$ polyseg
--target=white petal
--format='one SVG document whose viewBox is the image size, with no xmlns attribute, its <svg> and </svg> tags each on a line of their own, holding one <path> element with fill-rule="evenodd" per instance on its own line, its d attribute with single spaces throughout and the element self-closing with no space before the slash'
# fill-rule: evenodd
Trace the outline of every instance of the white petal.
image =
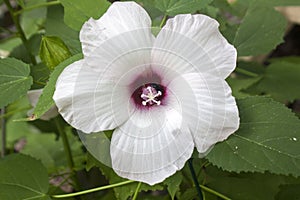
<svg viewBox="0 0 300 200">
<path fill-rule="evenodd" d="M 151 21 L 149 16 L 145 10 L 141 6 L 134 2 L 114 2 L 109 8 L 105 14 L 98 20 L 90 19 L 84 24 L 80 32 L 80 40 L 82 44 L 82 49 L 85 56 L 89 55 L 93 52 L 94 48 L 98 47 L 103 41 L 121 34 L 125 32 L 129 32 L 133 30 L 141 29 L 147 29 L 150 33 Z"/>
<path fill-rule="evenodd" d="M 189 130 L 182 121 L 181 113 L 179 113 L 175 110 L 168 107 L 161 106 L 150 110 L 136 110 L 128 121 L 114 131 L 111 143 L 111 150 L 112 166 L 114 170 L 119 176 L 134 180 L 141 181 L 153 185 L 162 181 L 173 174 L 184 166 L 185 162 L 190 158 L 194 148 L 193 140 Z"/>
<path fill-rule="evenodd" d="M 234 98 L 231 94 L 231 89 L 223 79 L 207 74 L 199 75 L 201 74 L 185 74 L 172 81 L 168 86 L 168 87 L 181 103 L 181 107 L 184 119 L 188 124 L 193 136 L 197 149 L 199 153 L 205 153 L 216 143 L 224 140 L 238 129 L 239 125 L 239 120 L 238 109 Z"/>
<path fill-rule="evenodd" d="M 188 73 L 187 69 L 177 65 L 175 60 L 173 59 L 177 57 L 190 63 L 196 71 L 213 74 L 220 77 L 225 78 L 234 70 L 236 61 L 236 49 L 231 45 L 227 41 L 221 34 L 218 29 L 219 24 L 216 20 L 204 15 L 192 15 L 188 14 L 186 15 L 178 15 L 172 19 L 168 20 L 166 24 L 156 38 L 154 45 L 155 50 L 152 52 L 153 60 L 171 68 L 176 68 L 177 71 L 181 73 Z"/>
<path fill-rule="evenodd" d="M 53 98 L 58 108 L 60 113 L 66 121 L 74 127 L 86 133 L 97 132 L 99 131 L 113 129 L 118 126 L 115 119 L 114 110 L 120 108 L 124 100 L 129 98 L 126 93 L 122 92 L 123 90 L 117 86 L 110 84 L 104 85 L 98 83 L 101 82 L 101 74 L 92 70 L 85 64 L 85 60 L 80 60 L 68 66 L 61 74 L 56 84 L 56 89 Z M 123 113 L 119 111 L 118 120 L 119 123 L 123 123 L 127 118 L 127 116 L 121 115 Z M 119 95 L 114 95 L 114 99 L 112 99 L 114 92 L 111 91 L 116 91 Z M 111 106 L 117 106 L 113 109 Z"/>
</svg>

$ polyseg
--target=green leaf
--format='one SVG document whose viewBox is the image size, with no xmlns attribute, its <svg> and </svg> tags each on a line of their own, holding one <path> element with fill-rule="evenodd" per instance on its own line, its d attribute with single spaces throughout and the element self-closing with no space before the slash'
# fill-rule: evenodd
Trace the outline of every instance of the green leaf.
<svg viewBox="0 0 300 200">
<path fill-rule="evenodd" d="M 16 122 L 13 120 L 18 119 L 24 117 L 23 113 L 19 110 L 15 111 L 13 110 L 11 111 L 11 108 L 10 108 L 12 104 L 11 103 L 9 107 L 8 105 L 8 112 L 13 112 L 17 112 L 17 113 L 13 115 L 7 120 L 6 125 L 7 123 L 6 130 L 7 135 L 6 140 L 6 144 L 7 148 L 16 150 L 17 152 L 21 147 L 22 149 L 22 145 L 18 145 L 15 145 L 19 142 L 21 143 L 18 144 L 21 144 L 22 141 L 24 141 L 23 138 L 27 135 L 32 133 L 32 130 L 30 130 L 29 124 L 23 121 L 21 122 Z M 20 103 L 24 103 L 23 105 L 25 106 L 27 102 L 25 101 L 25 97 L 21 99 Z"/>
<path fill-rule="evenodd" d="M 72 29 L 65 24 L 63 20 L 64 13 L 63 8 L 63 7 L 59 5 L 57 6 L 51 6 L 47 8 L 47 17 L 45 25 L 45 29 L 46 33 L 45 35 L 52 36 L 56 36 L 62 39 L 66 45 L 67 45 L 70 50 L 72 54 L 76 54 L 81 53 L 81 45 L 79 39 L 79 32 Z"/>
<path fill-rule="evenodd" d="M 290 184 L 288 185 L 284 185 L 279 188 L 281 189 L 280 192 L 277 194 L 276 199 L 277 200 L 299 200 L 300 194 L 300 184 Z"/>
<path fill-rule="evenodd" d="M 45 86 L 49 78 L 50 72 L 49 68 L 44 64 L 42 63 L 38 63 L 40 64 L 30 66 L 31 71 L 30 74 L 32 76 L 33 80 L 33 84 L 31 88 L 32 89 L 39 89 Z"/>
<path fill-rule="evenodd" d="M 40 160 L 46 166 L 49 173 L 54 173 L 60 169 L 65 170 L 68 165 L 65 152 L 63 147 L 63 143 L 60 137 L 57 141 L 56 137 L 58 137 L 53 133 L 30 133 L 32 134 L 27 134 L 25 138 L 26 142 L 25 148 L 21 150 L 21 153 L 29 155 L 35 158 Z M 65 130 L 67 133 L 68 139 L 71 146 L 72 156 L 77 169 L 81 169 L 83 168 L 82 164 L 84 160 L 85 156 L 82 151 L 82 143 L 78 139 L 78 138 L 73 135 L 71 131 L 71 127 L 67 127 Z"/>
<path fill-rule="evenodd" d="M 170 195 L 172 200 L 174 200 L 176 192 L 179 191 L 181 182 L 182 182 L 183 178 L 182 174 L 180 171 L 178 172 L 165 180 L 164 183 L 165 184 L 167 185 L 167 189 Z"/>
<path fill-rule="evenodd" d="M 18 5 L 23 8 L 25 7 L 25 4 L 23 0 L 17 0 Z"/>
<path fill-rule="evenodd" d="M 249 96 L 251 95 L 246 93 L 242 90 L 246 89 L 252 85 L 257 82 L 262 78 L 260 77 L 246 78 L 234 77 L 230 77 L 226 80 L 230 86 L 231 87 L 233 96 L 237 98 L 243 98 Z"/>
<path fill-rule="evenodd" d="M 0 161 L 0 199 L 11 200 L 22 200 L 26 199 L 43 200 L 51 200 L 47 194 L 49 186 L 47 172 L 45 168 L 41 163 L 41 162 L 31 157 L 20 154 L 13 154 L 6 157 Z"/>
<path fill-rule="evenodd" d="M 262 73 L 263 75 L 265 71 L 265 67 L 255 63 L 238 62 L 238 66 L 235 70 L 233 74 L 226 79 L 226 80 L 230 86 L 231 87 L 233 96 L 237 98 L 243 98 L 251 95 L 245 91 L 245 90 L 256 83 L 262 78 Z"/>
<path fill-rule="evenodd" d="M 0 48 L 2 51 L 6 51 L 7 53 L 11 52 L 14 48 L 22 44 L 22 42 L 20 38 L 16 38 L 14 37 L 12 38 L 7 38 L 6 40 L 2 40 L 0 43 Z M 11 54 L 10 57 L 12 57 Z"/>
<path fill-rule="evenodd" d="M 242 173 L 238 174 L 234 173 L 229 173 L 212 166 L 210 166 L 205 169 L 206 179 L 207 181 L 206 186 L 232 199 L 253 200 L 274 200 L 276 195 L 279 191 L 279 187 L 281 184 L 285 184 L 287 177 L 281 176 L 276 175 L 268 173 L 263 174 L 261 173 Z"/>
<path fill-rule="evenodd" d="M 122 178 L 117 175 L 113 170 L 113 169 L 101 163 L 88 153 L 87 164 L 89 166 L 97 166 L 108 180 L 110 184 L 126 181 L 127 179 Z M 117 187 L 114 188 L 115 196 L 120 200 L 127 200 L 128 198 L 129 197 L 133 195 L 138 184 L 137 182 L 123 186 Z M 143 183 L 141 187 L 140 191 L 148 191 L 163 190 L 163 187 L 159 184 L 157 184 L 153 186 L 148 185 Z"/>
<path fill-rule="evenodd" d="M 47 7 L 42 7 L 38 9 L 35 9 L 22 13 L 20 20 L 21 25 L 26 35 L 26 36 L 30 36 L 36 33 L 43 27 L 46 16 L 47 9 L 45 8 Z M 31 0 L 29 1 L 25 1 L 25 7 L 28 7 L 37 5 L 45 3 L 48 0 Z"/>
<path fill-rule="evenodd" d="M 189 200 L 194 200 L 197 195 L 197 190 L 194 188 L 188 188 L 183 194 L 180 199 Z"/>
<path fill-rule="evenodd" d="M 82 58 L 82 54 L 78 54 L 69 58 L 58 65 L 55 69 L 50 76 L 49 80 L 46 86 L 44 87 L 43 92 L 39 99 L 37 104 L 34 110 L 33 115 L 34 116 L 30 117 L 30 120 L 34 120 L 39 118 L 45 113 L 53 106 L 55 105 L 53 100 L 52 97 L 54 93 L 55 89 L 55 85 L 58 78 L 61 73 L 64 69 L 66 67 L 76 61 Z"/>
<path fill-rule="evenodd" d="M 233 134 L 226 140 L 220 143 L 216 144 L 212 151 L 208 154 L 207 159 L 215 165 L 225 170 L 239 172 L 243 171 L 256 172 L 263 172 L 268 171 L 277 174 L 300 176 L 300 156 L 299 158 L 300 152 L 299 144 L 300 138 L 299 134 L 300 128 L 300 120 L 287 108 L 283 105 L 269 98 L 259 97 L 248 97 L 238 101 L 238 105 L 240 114 L 240 126 L 238 131 Z"/>
<path fill-rule="evenodd" d="M 31 63 L 31 60 L 28 54 L 28 50 L 26 49 L 24 44 L 21 41 L 21 43 L 13 48 L 9 56 L 21 60 L 26 63 Z M 27 42 L 27 45 L 31 54 L 34 55 L 38 55 L 41 39 L 41 34 L 33 34 L 29 39 Z M 16 44 L 14 43 L 13 45 L 16 45 L 17 43 Z"/>
<path fill-rule="evenodd" d="M 68 48 L 65 44 L 59 37 L 53 36 L 43 36 L 42 39 L 40 50 L 40 54 L 39 54 L 41 59 L 47 66 L 50 70 L 52 70 L 60 63 L 71 56 L 71 54 Z"/>
<path fill-rule="evenodd" d="M 210 3 L 213 1 L 211 0 L 155 0 L 155 6 L 161 11 L 167 15 L 172 16 L 174 16 L 178 14 L 191 13 L 195 13 L 195 12 L 204 8 Z"/>
<path fill-rule="evenodd" d="M 145 0 L 138 0 L 134 1 L 136 2 L 143 6 L 143 7 L 147 12 L 150 16 L 152 20 L 152 26 L 155 26 L 156 24 L 155 25 L 155 20 L 160 17 L 163 13 L 156 7 L 155 2 L 155 1 L 151 0 L 153 1 Z M 159 23 L 157 25 L 158 26 L 160 22 L 160 21 L 159 19 L 158 21 Z M 131 0 L 127 0 L 129 1 Z"/>
<path fill-rule="evenodd" d="M 264 4 L 253 3 L 249 7 L 246 14 L 243 18 L 241 23 L 237 30 L 233 40 L 233 45 L 237 48 L 239 57 L 240 56 L 257 55 L 267 53 L 271 50 L 275 48 L 279 43 L 283 42 L 283 38 L 286 26 L 286 21 L 283 16 L 274 10 L 273 6 L 264 5 Z"/>
<path fill-rule="evenodd" d="M 110 5 L 110 4 L 111 3 L 106 0 L 84 0 L 86 1 L 78 0 L 60 0 L 60 1 L 64 7 L 65 12 L 64 19 L 64 20 L 67 25 L 75 30 L 80 30 L 84 22 L 88 20 L 91 16 L 92 17 L 96 19 L 102 16 Z"/>
<path fill-rule="evenodd" d="M 0 97 L 1 95 L 0 102 L 0 107 L 6 106 L 8 104 L 18 99 L 22 96 L 26 94 L 32 83 L 32 77 L 28 75 L 30 74 L 30 66 L 16 59 L 12 58 L 6 58 L 4 59 L 0 59 Z"/>
<path fill-rule="evenodd" d="M 299 88 L 300 82 L 300 58 L 286 58 L 285 59 L 281 58 L 271 60 L 271 64 L 267 68 L 265 74 L 261 80 L 256 84 L 248 89 L 247 91 L 255 90 L 255 92 L 259 94 L 262 93 L 270 95 L 275 99 L 282 102 L 288 101 L 292 101 L 296 99 L 300 99 L 300 92 Z"/>
<path fill-rule="evenodd" d="M 37 56 L 39 53 L 39 48 L 41 44 L 42 35 L 40 34 L 35 34 L 31 36 L 27 42 L 28 42 L 29 52 L 30 50 L 31 54 Z"/>
</svg>

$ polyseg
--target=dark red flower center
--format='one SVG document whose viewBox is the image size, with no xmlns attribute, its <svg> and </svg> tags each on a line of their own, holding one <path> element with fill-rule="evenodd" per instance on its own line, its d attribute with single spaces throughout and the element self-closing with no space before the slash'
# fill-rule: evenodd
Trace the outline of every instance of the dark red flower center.
<svg viewBox="0 0 300 200">
<path fill-rule="evenodd" d="M 158 106 L 162 104 L 164 102 L 162 102 L 166 94 L 166 90 L 165 87 L 159 84 L 155 83 L 149 83 L 141 86 L 134 91 L 132 95 L 132 98 L 135 103 L 138 107 L 147 107 Z"/>
</svg>

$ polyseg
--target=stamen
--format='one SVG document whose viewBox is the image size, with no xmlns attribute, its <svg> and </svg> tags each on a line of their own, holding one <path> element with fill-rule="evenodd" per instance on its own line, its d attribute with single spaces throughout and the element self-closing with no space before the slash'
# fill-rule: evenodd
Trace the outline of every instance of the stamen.
<svg viewBox="0 0 300 200">
<path fill-rule="evenodd" d="M 156 99 L 156 98 L 162 95 L 162 92 L 161 91 L 157 91 L 154 87 L 148 86 L 143 92 L 141 95 L 141 98 L 145 100 L 143 102 L 142 100 L 142 105 L 145 106 L 146 106 L 148 102 L 149 105 L 157 104 L 155 105 L 160 105 L 161 103 L 162 102 Z"/>
</svg>

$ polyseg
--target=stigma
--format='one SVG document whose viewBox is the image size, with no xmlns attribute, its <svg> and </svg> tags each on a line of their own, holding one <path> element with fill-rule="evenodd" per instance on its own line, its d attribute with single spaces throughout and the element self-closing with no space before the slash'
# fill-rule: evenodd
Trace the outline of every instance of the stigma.
<svg viewBox="0 0 300 200">
<path fill-rule="evenodd" d="M 157 91 L 154 87 L 150 86 L 148 86 L 142 89 L 142 93 L 140 97 L 145 101 L 142 101 L 142 105 L 144 106 L 151 105 L 160 105 L 161 103 L 161 101 L 157 99 L 161 96 L 162 96 L 162 92 L 158 90 Z"/>
</svg>

